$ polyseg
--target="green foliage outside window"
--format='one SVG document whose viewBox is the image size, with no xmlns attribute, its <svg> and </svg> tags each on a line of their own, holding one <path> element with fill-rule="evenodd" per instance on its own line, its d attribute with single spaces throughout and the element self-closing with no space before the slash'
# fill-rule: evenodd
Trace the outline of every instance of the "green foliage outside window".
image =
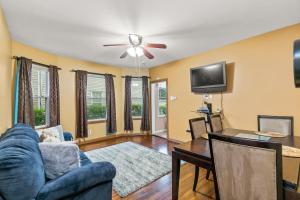
<svg viewBox="0 0 300 200">
<path fill-rule="evenodd" d="M 159 88 L 159 99 L 162 100 L 166 99 L 166 88 Z"/>
<path fill-rule="evenodd" d="M 91 105 L 89 105 L 87 106 L 87 110 L 88 120 L 105 119 L 106 117 L 106 106 L 101 104 L 102 103 L 95 103 Z"/>
<path fill-rule="evenodd" d="M 46 110 L 42 108 L 41 109 L 37 108 L 34 109 L 35 122 L 35 126 L 39 126 L 46 125 Z"/>
<path fill-rule="evenodd" d="M 159 115 L 166 115 L 166 105 L 160 105 L 159 108 Z"/>
<path fill-rule="evenodd" d="M 142 114 L 142 105 L 140 104 L 135 104 L 133 103 L 131 107 L 132 115 L 133 116 L 135 117 L 143 115 Z"/>
</svg>

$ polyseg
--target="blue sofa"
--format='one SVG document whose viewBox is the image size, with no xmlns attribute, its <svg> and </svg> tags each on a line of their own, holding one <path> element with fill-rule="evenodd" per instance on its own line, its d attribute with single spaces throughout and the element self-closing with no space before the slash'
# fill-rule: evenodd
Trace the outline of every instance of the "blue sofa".
<svg viewBox="0 0 300 200">
<path fill-rule="evenodd" d="M 5 134 L 1 136 L 0 141 L 0 200 L 59 200 L 63 199 L 70 200 L 107 200 L 112 198 L 112 179 L 114 178 L 116 171 L 115 167 L 111 163 L 105 162 L 91 163 L 91 161 L 87 158 L 83 152 L 80 153 L 82 166 L 67 173 L 55 179 L 50 181 L 46 179 L 41 154 L 38 145 L 39 139 L 37 133 L 30 127 L 22 124 L 18 124 L 12 128 L 7 130 Z"/>
</svg>

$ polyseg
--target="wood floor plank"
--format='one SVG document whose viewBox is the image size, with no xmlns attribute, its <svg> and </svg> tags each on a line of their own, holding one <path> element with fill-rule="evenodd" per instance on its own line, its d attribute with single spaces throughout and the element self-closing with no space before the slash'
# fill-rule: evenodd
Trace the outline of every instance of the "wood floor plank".
<svg viewBox="0 0 300 200">
<path fill-rule="evenodd" d="M 208 181 L 205 177 L 206 173 L 206 169 L 200 169 L 199 181 L 197 187 L 196 192 L 192 191 L 194 176 L 194 166 L 188 163 L 181 166 L 179 197 L 180 200 L 208 200 L 214 198 L 214 186 L 212 181 Z M 147 147 L 152 148 L 160 152 L 171 155 L 171 152 L 176 143 L 167 140 L 163 138 L 158 137 L 149 135 L 143 136 L 127 136 L 116 138 L 114 138 L 103 141 L 82 145 L 80 146 L 80 150 L 87 151 L 129 141 L 134 142 Z M 172 178 L 171 173 L 166 175 L 149 184 L 137 191 L 128 195 L 126 198 L 122 198 L 113 190 L 113 200 L 171 200 L 172 194 Z"/>
</svg>

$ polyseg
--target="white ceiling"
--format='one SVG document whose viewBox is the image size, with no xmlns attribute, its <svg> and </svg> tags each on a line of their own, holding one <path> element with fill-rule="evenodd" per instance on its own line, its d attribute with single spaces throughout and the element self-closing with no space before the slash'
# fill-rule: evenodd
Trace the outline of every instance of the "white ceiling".
<svg viewBox="0 0 300 200">
<path fill-rule="evenodd" d="M 144 67 L 150 67 L 176 60 L 249 37 L 300 22 L 300 0 L 294 0 L 47 0 L 0 0 L 1 6 L 4 11 L 12 37 L 18 41 L 49 52 L 104 64 L 120 66 L 135 66 L 134 58 L 119 59 L 120 55 L 125 51 L 125 47 L 101 47 L 106 43 L 121 43 L 128 42 L 127 34 L 134 33 L 143 35 L 145 42 L 165 43 L 169 46 L 166 50 L 156 49 L 149 49 L 156 57 L 152 60 L 145 59 Z"/>
</svg>

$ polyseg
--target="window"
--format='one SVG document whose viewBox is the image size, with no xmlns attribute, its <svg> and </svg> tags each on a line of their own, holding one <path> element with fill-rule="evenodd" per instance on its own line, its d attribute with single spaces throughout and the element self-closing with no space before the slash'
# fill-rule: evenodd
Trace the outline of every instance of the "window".
<svg viewBox="0 0 300 200">
<path fill-rule="evenodd" d="M 131 96 L 132 104 L 131 109 L 133 118 L 134 117 L 141 117 L 142 115 L 143 96 L 142 93 L 142 79 L 137 79 L 133 78 L 131 84 Z"/>
<path fill-rule="evenodd" d="M 32 72 L 31 79 L 33 98 L 33 103 L 35 122 L 35 126 L 38 127 L 48 126 L 49 111 L 48 107 L 49 87 L 49 77 L 48 68 L 33 64 L 32 67 Z"/>
<path fill-rule="evenodd" d="M 166 115 L 166 88 L 164 87 L 159 87 L 159 91 L 158 89 L 159 95 L 158 101 L 159 109 L 159 116 L 161 116 L 162 117 Z"/>
<path fill-rule="evenodd" d="M 105 81 L 105 77 L 101 75 L 98 75 L 88 74 L 87 79 L 87 110 L 88 120 L 101 120 L 106 119 L 106 100 Z"/>
</svg>

